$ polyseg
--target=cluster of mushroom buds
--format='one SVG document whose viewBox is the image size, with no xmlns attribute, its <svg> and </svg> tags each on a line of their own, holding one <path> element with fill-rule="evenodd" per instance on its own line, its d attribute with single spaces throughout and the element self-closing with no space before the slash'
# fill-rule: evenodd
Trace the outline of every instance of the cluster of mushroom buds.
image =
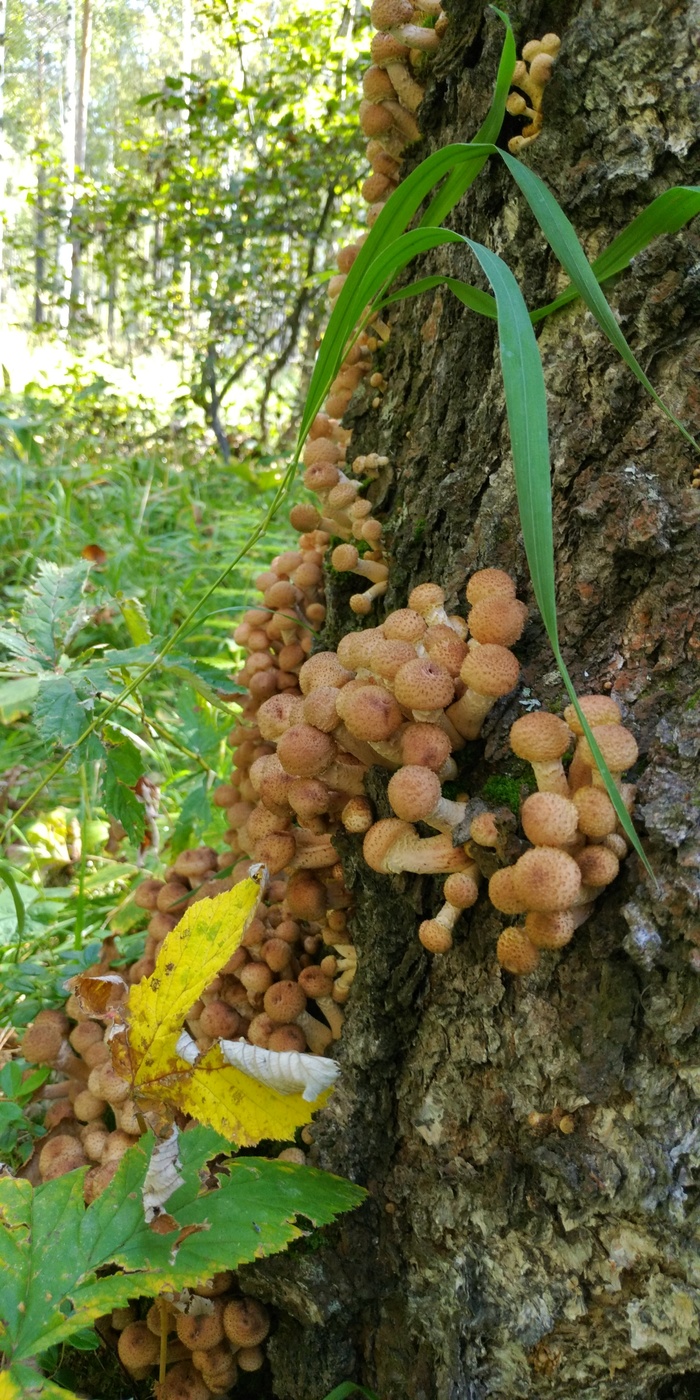
<svg viewBox="0 0 700 1400">
<path fill-rule="evenodd" d="M 522 58 L 516 63 L 511 83 L 521 91 L 511 93 L 506 102 L 506 108 L 512 116 L 525 116 L 528 120 L 520 135 L 511 138 L 508 143 L 509 152 L 517 156 L 538 138 L 543 126 L 543 100 L 545 88 L 551 78 L 555 59 L 561 47 L 561 40 L 555 33 L 548 33 L 540 40 L 533 40 L 526 43 L 521 50 Z"/>
<path fill-rule="evenodd" d="M 98 1330 L 107 1341 L 115 1345 L 122 1364 L 134 1380 L 147 1380 L 159 1364 L 162 1327 L 166 1328 L 168 1369 L 164 1383 L 154 1383 L 157 1400 L 209 1400 L 213 1396 L 227 1396 L 235 1385 L 239 1374 L 258 1371 L 264 1363 L 263 1343 L 269 1332 L 270 1321 L 267 1309 L 256 1300 L 235 1294 L 233 1273 L 215 1274 L 206 1286 L 165 1296 L 150 1305 L 143 1318 L 139 1318 L 137 1305 L 131 1303 L 97 1322 Z"/>
<path fill-rule="evenodd" d="M 509 924 L 498 939 L 497 956 L 502 967 L 514 974 L 532 973 L 538 964 L 540 949 L 558 949 L 568 944 L 576 928 L 589 917 L 599 894 L 616 878 L 629 845 L 575 709 L 572 704 L 565 709 L 563 718 L 541 710 L 524 715 L 513 724 L 509 740 L 514 753 L 532 765 L 538 791 L 525 798 L 520 815 L 523 832 L 530 846 L 514 863 L 496 870 L 489 882 L 489 899 L 497 909 L 508 916 L 524 915 L 523 925 Z M 613 698 L 603 695 L 583 696 L 578 700 L 605 763 L 616 784 L 625 807 L 632 812 L 636 788 L 623 780 L 624 771 L 635 763 L 639 753 L 634 735 L 621 724 L 621 712 Z M 496 824 L 488 813 L 475 818 L 471 828 L 471 848 L 497 846 Z M 575 738 L 576 748 L 567 773 L 561 761 Z"/>
<path fill-rule="evenodd" d="M 388 571 L 381 549 L 382 524 L 372 517 L 371 504 L 360 496 L 361 479 L 373 481 L 389 459 L 376 453 L 355 456 L 350 462 L 351 478 L 342 469 L 347 459 L 351 433 L 339 424 L 356 389 L 366 379 L 376 392 L 371 404 L 378 408 L 385 385 L 382 374 L 372 368 L 372 355 L 389 337 L 389 327 L 376 315 L 365 332 L 357 338 L 332 383 L 323 411 L 315 419 L 304 451 L 305 485 L 320 498 L 320 507 L 299 504 L 291 511 L 291 524 L 302 533 L 321 530 L 347 543 L 335 550 L 332 562 L 336 570 L 353 572 L 371 585 L 351 597 L 350 606 L 358 615 L 367 615 L 375 599 L 385 593 Z M 405 147 L 421 135 L 414 115 L 425 93 L 417 75 L 428 56 L 436 52 L 448 22 L 437 0 L 374 0 L 370 17 L 377 32 L 372 41 L 372 64 L 364 75 L 359 123 L 368 139 L 367 154 L 372 172 L 362 184 L 361 195 L 368 205 L 367 223 L 371 227 L 398 183 L 401 157 Z M 339 249 L 337 273 L 328 282 L 328 294 L 332 310 L 367 235 Z"/>
<path fill-rule="evenodd" d="M 104 1040 L 104 1028 L 95 1021 L 83 1016 L 70 998 L 65 1012 L 58 1010 L 42 1010 L 24 1034 L 21 1053 L 29 1063 L 49 1066 L 61 1076 L 54 1082 L 45 1084 L 39 1092 L 46 1105 L 44 1125 L 48 1132 L 38 1145 L 38 1173 L 44 1183 L 84 1165 L 90 1168 L 84 1179 L 84 1196 L 87 1204 L 94 1200 L 110 1183 L 124 1154 L 137 1140 L 141 1133 L 135 1104 L 129 1093 L 129 1086 L 112 1070 L 110 1049 Z M 99 972 L 107 971 L 109 948 L 104 944 L 104 961 L 93 970 Z M 78 1023 L 71 1025 L 72 1016 Z"/>
</svg>

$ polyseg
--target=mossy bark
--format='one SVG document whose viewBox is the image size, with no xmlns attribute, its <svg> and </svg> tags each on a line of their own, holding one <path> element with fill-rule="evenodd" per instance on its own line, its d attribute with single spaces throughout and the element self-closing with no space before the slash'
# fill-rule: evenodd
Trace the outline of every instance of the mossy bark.
<svg viewBox="0 0 700 1400">
<path fill-rule="evenodd" d="M 565 656 L 579 691 L 608 691 L 619 700 L 640 743 L 638 825 L 657 878 L 653 885 L 634 857 L 571 945 L 522 981 L 499 972 L 493 946 L 503 921 L 484 899 L 460 923 L 452 953 L 431 961 L 417 943 L 417 921 L 439 905 L 441 881 L 375 876 L 362 862 L 358 841 L 348 838 L 342 858 L 357 899 L 354 927 L 360 962 L 341 1048 L 343 1083 L 317 1124 L 313 1161 L 367 1184 L 369 1203 L 313 1253 L 280 1258 L 248 1274 L 246 1285 L 290 1314 L 270 1343 L 273 1393 L 282 1400 L 319 1400 L 331 1386 L 351 1376 L 390 1400 L 659 1397 L 700 1393 L 700 1262 L 697 1231 L 700 920 L 700 745 L 698 493 L 691 490 L 693 454 L 621 362 L 580 303 L 544 323 L 538 334 L 548 387 L 560 628 Z M 452 608 L 463 607 L 465 578 L 476 568 L 495 564 L 516 573 L 521 595 L 533 602 L 519 529 L 494 328 L 439 291 L 397 307 L 381 367 L 388 385 L 378 410 L 359 398 L 350 411 L 357 450 L 385 452 L 391 464 L 372 490 L 393 560 L 387 608 L 404 605 L 408 588 L 426 578 L 442 583 Z M 698 104 L 700 9 L 688 0 L 583 0 L 539 5 L 523 0 L 510 10 L 519 43 L 555 29 L 564 41 L 547 98 L 545 132 L 523 157 L 549 184 L 593 257 L 658 194 L 672 185 L 699 183 Z M 700 359 L 700 247 L 693 227 L 654 243 L 606 292 L 638 358 L 678 417 L 696 429 Z M 457 0 L 420 116 L 426 140 L 414 156 L 473 135 L 488 105 L 502 33 L 498 20 L 471 0 Z M 511 264 L 532 307 L 553 297 L 562 275 L 505 169 L 492 161 L 454 215 L 454 226 L 491 246 Z M 535 610 L 522 643 L 523 689 L 493 710 L 480 744 L 470 746 L 461 781 L 472 796 L 494 775 L 519 776 L 506 741 L 525 697 L 558 709 L 564 693 Z M 480 281 L 467 253 L 450 246 L 431 257 L 429 268 Z M 345 582 L 329 580 L 331 645 L 350 622 Z"/>
</svg>

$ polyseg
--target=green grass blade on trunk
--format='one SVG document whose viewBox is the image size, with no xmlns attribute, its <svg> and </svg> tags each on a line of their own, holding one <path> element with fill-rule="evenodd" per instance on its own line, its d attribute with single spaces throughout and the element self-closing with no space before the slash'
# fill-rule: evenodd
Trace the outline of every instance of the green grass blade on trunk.
<svg viewBox="0 0 700 1400">
<path fill-rule="evenodd" d="M 368 271 L 377 258 L 404 233 L 424 199 L 443 177 L 457 167 L 471 167 L 477 173 L 495 148 L 465 144 L 455 144 L 446 147 L 427 158 L 395 190 L 385 204 L 352 266 L 332 312 L 318 354 L 307 396 L 296 448 L 297 461 L 310 427 L 324 400 L 358 324 L 362 321 L 367 303 L 362 290 L 362 284 Z"/>
<path fill-rule="evenodd" d="M 465 239 L 490 282 L 497 302 L 499 345 L 512 450 L 516 490 L 524 543 L 537 602 L 561 676 L 604 780 L 606 788 L 625 832 L 648 871 L 653 874 L 616 784 L 603 759 L 590 727 L 582 711 L 560 649 L 557 620 L 552 519 L 551 473 L 545 387 L 541 359 L 526 304 L 514 276 L 502 259 L 479 243 Z"/>
<path fill-rule="evenodd" d="M 659 196 L 623 230 L 590 266 L 597 280 L 601 283 L 626 269 L 634 257 L 649 246 L 657 237 L 677 232 L 700 212 L 700 188 L 680 186 L 666 191 Z M 551 302 L 530 314 L 534 324 L 576 299 L 579 294 L 575 287 L 569 286 Z"/>
<path fill-rule="evenodd" d="M 433 275 L 422 279 L 382 299 L 375 308 L 378 312 L 389 306 L 408 298 L 420 295 L 439 286 L 445 286 L 469 309 L 490 319 L 497 319 L 496 303 L 492 296 L 458 279 L 441 275 Z"/>
<path fill-rule="evenodd" d="M 515 42 L 509 16 L 495 6 L 488 6 L 505 24 L 506 33 L 501 54 L 493 96 L 489 112 L 473 139 L 473 144 L 495 143 L 502 127 L 517 56 Z M 432 201 L 421 222 L 424 225 L 440 225 L 460 200 L 473 182 L 487 158 L 486 154 L 478 168 L 464 170 L 456 169 L 449 177 Z"/>
<path fill-rule="evenodd" d="M 572 225 L 554 197 L 537 175 L 519 161 L 503 151 L 498 152 L 524 195 L 550 246 L 569 276 L 572 283 L 621 357 L 657 404 L 696 451 L 700 452 L 700 446 L 659 396 L 631 350 L 599 285 Z"/>
</svg>

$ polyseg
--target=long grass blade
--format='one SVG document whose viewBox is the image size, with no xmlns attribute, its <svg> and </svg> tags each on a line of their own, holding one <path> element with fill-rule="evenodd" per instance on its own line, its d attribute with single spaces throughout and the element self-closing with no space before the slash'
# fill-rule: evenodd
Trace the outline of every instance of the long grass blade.
<svg viewBox="0 0 700 1400">
<path fill-rule="evenodd" d="M 382 299 L 376 306 L 375 310 L 380 311 L 389 306 L 405 299 L 416 296 L 440 286 L 445 286 L 469 309 L 490 319 L 498 319 L 495 299 L 487 293 L 460 280 L 442 275 L 433 275 L 420 280 Z"/>
<path fill-rule="evenodd" d="M 489 7 L 504 23 L 506 30 L 491 106 L 484 121 L 473 139 L 473 144 L 491 144 L 496 142 L 504 120 L 507 99 L 510 89 L 517 57 L 515 41 L 509 16 L 494 5 Z M 470 187 L 488 158 L 485 154 L 480 164 L 464 169 L 457 168 L 447 180 L 432 201 L 421 222 L 425 225 L 440 225 Z"/>
<path fill-rule="evenodd" d="M 517 496 L 524 543 L 536 599 L 563 682 L 576 711 L 623 829 L 649 872 L 653 873 L 614 780 L 605 763 L 583 712 L 561 653 L 557 622 L 552 521 L 551 475 L 545 383 L 540 355 L 526 304 L 514 276 L 502 259 L 479 243 L 465 239 L 490 282 L 497 302 L 499 345 L 510 434 Z"/>
<path fill-rule="evenodd" d="M 598 283 L 572 225 L 552 194 L 535 173 L 506 152 L 498 151 L 519 186 L 553 251 L 568 274 L 572 283 L 621 357 L 660 408 L 696 451 L 700 452 L 700 446 L 657 393 L 629 346 Z"/>
<path fill-rule="evenodd" d="M 618 235 L 607 248 L 590 266 L 597 280 L 601 283 L 625 270 L 635 256 L 645 249 L 658 237 L 678 231 L 700 212 L 700 187 L 677 186 L 661 194 Z M 568 286 L 551 302 L 531 313 L 531 320 L 536 323 L 576 299 L 579 294 L 575 286 Z"/>
</svg>

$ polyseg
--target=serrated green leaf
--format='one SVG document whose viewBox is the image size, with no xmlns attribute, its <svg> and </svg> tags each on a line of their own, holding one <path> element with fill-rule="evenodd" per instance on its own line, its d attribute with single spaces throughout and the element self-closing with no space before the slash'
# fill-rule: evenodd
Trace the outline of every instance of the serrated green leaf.
<svg viewBox="0 0 700 1400">
<path fill-rule="evenodd" d="M 83 560 L 74 565 L 61 568 L 51 562 L 39 561 L 37 573 L 25 597 L 21 615 L 22 630 L 49 662 L 55 664 L 62 650 L 61 639 L 65 636 L 79 609 L 89 566 Z"/>
<path fill-rule="evenodd" d="M 50 743 L 56 742 L 65 748 L 77 742 L 86 725 L 86 712 L 76 693 L 72 680 L 66 675 L 46 675 L 40 680 L 33 712 L 33 719 L 41 738 Z"/>
<path fill-rule="evenodd" d="M 10 1367 L 8 1371 L 0 1372 L 0 1400 L 35 1400 L 80 1400 L 76 1393 L 62 1387 L 42 1376 L 30 1366 L 19 1364 Z"/>
<path fill-rule="evenodd" d="M 106 812 L 122 824 L 130 840 L 139 845 L 145 833 L 145 809 L 133 790 L 133 785 L 144 771 L 142 762 L 136 746 L 125 740 L 108 749 L 102 781 L 102 801 Z M 127 781 L 122 781 L 122 772 L 126 777 Z M 130 774 L 136 774 L 131 781 Z"/>
<path fill-rule="evenodd" d="M 33 1189 L 25 1179 L 0 1178 L 0 1261 L 4 1286 L 0 1295 L 0 1347 L 19 1376 L 24 1370 L 18 1365 L 77 1335 L 98 1316 L 138 1295 L 155 1296 L 166 1287 L 195 1286 L 225 1268 L 233 1268 L 285 1248 L 303 1232 L 296 1222 L 300 1216 L 318 1226 L 332 1222 L 339 1214 L 360 1204 L 366 1193 L 352 1183 L 297 1164 L 253 1158 L 231 1162 L 217 1189 L 203 1191 L 200 1173 L 206 1162 L 230 1146 L 217 1132 L 199 1126 L 180 1138 L 181 1185 L 167 1203 L 180 1228 L 167 1235 L 156 1234 L 144 1221 L 142 1190 L 154 1143 L 152 1134 L 145 1135 L 122 1159 L 112 1183 L 87 1209 L 83 1202 L 84 1167 Z M 126 1271 L 97 1278 L 98 1270 L 113 1264 Z M 180 1238 L 186 1226 L 195 1226 L 195 1232 Z M 0 1377 L 3 1384 L 10 1371 L 2 1371 Z"/>
<path fill-rule="evenodd" d="M 13 724 L 18 718 L 31 713 L 38 692 L 39 680 L 37 676 L 23 676 L 0 685 L 0 723 L 6 725 Z"/>
<path fill-rule="evenodd" d="M 210 704 L 230 717 L 231 713 L 230 707 L 220 697 L 218 691 L 227 686 L 226 678 L 214 668 L 188 657 L 170 656 L 163 663 L 163 669 L 175 676 L 200 695 Z M 230 682 L 230 691 L 232 695 L 240 693 L 240 688 Z"/>
<path fill-rule="evenodd" d="M 109 650 L 104 653 L 102 659 L 105 666 L 109 669 L 143 665 L 147 665 L 152 662 L 157 654 L 158 638 L 151 642 L 147 642 L 137 646 L 120 650 Z"/>
<path fill-rule="evenodd" d="M 13 656 L 38 663 L 41 670 L 45 668 L 39 661 L 39 654 L 36 647 L 20 632 L 10 626 L 0 627 L 0 645 Z"/>
</svg>

